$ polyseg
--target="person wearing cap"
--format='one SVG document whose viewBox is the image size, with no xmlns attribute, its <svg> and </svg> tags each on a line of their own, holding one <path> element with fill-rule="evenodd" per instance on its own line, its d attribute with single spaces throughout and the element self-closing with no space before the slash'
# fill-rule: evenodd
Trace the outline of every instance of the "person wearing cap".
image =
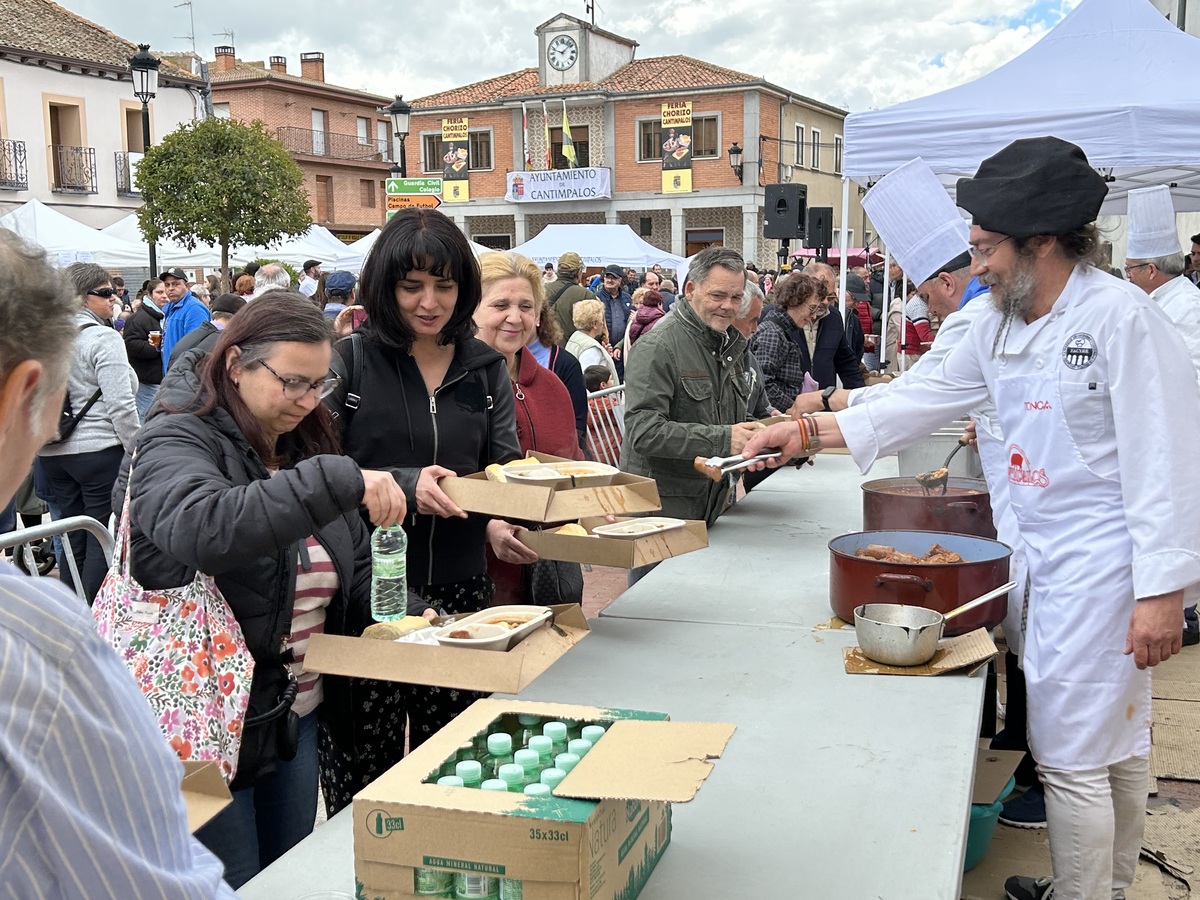
<svg viewBox="0 0 1200 900">
<path fill-rule="evenodd" d="M 609 265 L 603 271 L 601 288 L 595 295 L 605 306 L 605 320 L 608 333 L 614 341 L 625 334 L 630 316 L 633 309 L 630 291 L 625 287 L 626 274 L 622 267 L 615 265 Z M 617 349 L 613 356 L 617 362 L 618 370 L 623 372 L 623 361 Z"/>
<path fill-rule="evenodd" d="M 161 349 L 163 373 L 167 370 L 172 350 L 180 338 L 211 319 L 210 309 L 190 292 L 190 286 L 183 269 L 175 268 L 160 273 L 159 277 L 166 289 L 168 302 L 164 309 L 163 330 Z"/>
<path fill-rule="evenodd" d="M 325 290 L 327 301 L 324 307 L 324 314 L 328 317 L 336 320 L 338 314 L 355 302 L 356 277 L 352 273 L 345 271 L 336 271 L 326 275 Z"/>
<path fill-rule="evenodd" d="M 206 353 L 211 351 L 220 335 L 230 320 L 247 302 L 245 298 L 233 293 L 226 293 L 218 296 L 213 302 L 211 309 L 212 317 L 211 321 L 204 322 L 197 328 L 182 337 L 173 348 L 168 361 L 168 369 L 172 368 L 181 357 L 192 349 L 199 349 Z"/>
<path fill-rule="evenodd" d="M 1023 656 L 1028 693 L 1028 731 L 1045 792 L 1053 879 L 1012 876 L 1004 885 L 1009 900 L 1091 900 L 1123 897 L 1134 878 L 1144 826 L 1150 753 L 1150 668 L 1180 651 L 1184 590 L 1200 581 L 1200 472 L 1190 459 L 1200 441 L 1200 400 L 1186 348 L 1177 331 L 1138 288 L 1097 270 L 1094 261 L 1100 238 L 1094 223 L 1108 190 L 1080 148 L 1055 137 L 1018 140 L 982 162 L 975 176 L 957 182 L 957 203 L 974 217 L 969 237 L 975 275 L 990 288 L 991 305 L 932 374 L 900 382 L 880 401 L 814 417 L 823 446 L 847 446 L 864 471 L 878 458 L 921 440 L 947 420 L 991 400 L 1004 433 L 1010 501 L 1028 561 L 1029 585 Z M 785 457 L 812 450 L 794 423 L 764 428 L 743 449 L 747 457 L 775 445 Z"/>
<path fill-rule="evenodd" d="M 316 291 L 321 273 L 321 261 L 311 259 L 305 261 L 302 268 L 303 274 L 299 282 L 297 290 L 306 296 L 312 297 Z"/>
<path fill-rule="evenodd" d="M 595 299 L 595 295 L 581 284 L 581 278 L 584 268 L 583 262 L 579 254 L 574 252 L 566 252 L 560 256 L 557 262 L 557 280 L 546 286 L 546 303 L 553 311 L 561 330 L 561 339 L 559 346 L 565 350 L 568 341 L 576 330 L 573 321 L 573 309 L 576 303 L 588 299 Z"/>
</svg>

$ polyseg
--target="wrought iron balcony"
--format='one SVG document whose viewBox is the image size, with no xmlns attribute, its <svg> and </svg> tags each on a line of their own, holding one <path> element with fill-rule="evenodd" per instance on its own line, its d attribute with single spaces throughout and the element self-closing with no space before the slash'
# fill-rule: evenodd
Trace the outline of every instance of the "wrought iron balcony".
<svg viewBox="0 0 1200 900">
<path fill-rule="evenodd" d="M 60 145 L 51 145 L 49 149 L 53 176 L 53 191 L 61 193 L 91 194 L 98 193 L 97 175 L 95 149 L 90 147 L 80 147 Z"/>
<path fill-rule="evenodd" d="M 22 141 L 5 139 L 0 141 L 0 190 L 28 190 L 28 180 L 26 156 L 26 144 Z"/>
<path fill-rule="evenodd" d="M 144 155 L 143 153 L 119 151 L 115 153 L 116 178 L 117 194 L 124 197 L 139 197 L 140 193 L 136 184 L 135 167 Z"/>
<path fill-rule="evenodd" d="M 362 139 L 356 135 L 339 134 L 287 126 L 277 127 L 277 137 L 288 151 L 294 154 L 323 157 L 342 160 L 357 160 L 371 162 L 392 162 L 392 140 Z"/>
</svg>

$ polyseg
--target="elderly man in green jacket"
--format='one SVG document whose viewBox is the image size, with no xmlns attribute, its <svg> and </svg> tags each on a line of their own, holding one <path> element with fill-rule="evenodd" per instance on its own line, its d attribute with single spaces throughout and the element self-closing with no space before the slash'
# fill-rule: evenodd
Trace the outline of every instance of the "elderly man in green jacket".
<svg viewBox="0 0 1200 900">
<path fill-rule="evenodd" d="M 733 326 L 745 301 L 745 263 L 740 253 L 716 246 L 702 251 L 694 258 L 686 279 L 685 299 L 639 340 L 626 366 L 626 430 L 621 459 L 621 470 L 656 479 L 664 516 L 704 520 L 711 526 L 723 509 L 731 485 L 729 478 L 717 483 L 694 470 L 694 458 L 739 454 L 756 427 L 747 422 L 746 338 Z M 631 569 L 630 584 L 644 574 Z"/>
</svg>

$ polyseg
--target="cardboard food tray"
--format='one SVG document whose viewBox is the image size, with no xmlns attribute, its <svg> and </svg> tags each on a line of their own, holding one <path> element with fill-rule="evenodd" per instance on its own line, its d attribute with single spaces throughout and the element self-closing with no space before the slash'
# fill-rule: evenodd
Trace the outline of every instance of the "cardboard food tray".
<svg viewBox="0 0 1200 900">
<path fill-rule="evenodd" d="M 885 665 L 868 659 L 858 646 L 843 647 L 845 670 L 848 674 L 865 674 L 911 676 L 934 676 L 958 672 L 964 672 L 969 675 L 993 658 L 998 651 L 987 629 L 981 628 L 967 634 L 939 641 L 938 648 L 930 662 L 924 665 L 906 667 Z"/>
<path fill-rule="evenodd" d="M 414 868 L 431 868 L 522 882 L 523 896 L 532 900 L 621 900 L 638 895 L 671 840 L 671 803 L 691 800 L 712 770 L 711 760 L 721 756 L 735 728 L 732 724 L 670 722 L 664 714 L 561 704 L 491 699 L 478 702 L 354 797 L 355 874 L 364 896 L 389 900 L 414 896 Z M 523 711 L 544 717 L 609 723 L 607 732 L 550 797 L 536 798 L 519 794 L 445 787 L 430 781 L 446 758 L 501 719 Z"/>
<path fill-rule="evenodd" d="M 589 516 L 616 515 L 657 511 L 662 507 L 654 479 L 624 473 L 617 474 L 610 485 L 598 487 L 556 489 L 548 486 L 526 483 L 501 483 L 489 481 L 484 473 L 475 473 L 469 476 L 444 478 L 438 484 L 451 500 L 465 511 L 533 522 L 570 522 Z M 527 456 L 545 462 L 572 462 L 564 458 L 531 451 Z"/>
<path fill-rule="evenodd" d="M 608 523 L 604 516 L 580 519 L 580 524 L 589 531 L 588 535 L 559 534 L 552 530 L 547 531 L 529 530 L 518 533 L 518 539 L 545 559 L 583 563 L 627 569 L 645 565 L 705 548 L 708 544 L 706 527 L 703 521 L 687 520 L 684 527 L 635 539 L 605 537 L 590 534 L 592 527 Z M 618 521 L 636 521 L 635 517 L 616 517 Z"/>
<path fill-rule="evenodd" d="M 198 761 L 188 760 L 182 762 L 184 773 L 181 785 L 186 810 L 189 832 L 194 833 L 232 802 L 232 797 L 217 763 L 213 761 Z"/>
<path fill-rule="evenodd" d="M 1024 751 L 1002 750 L 994 750 L 990 748 L 988 739 L 982 739 L 977 751 L 974 783 L 971 802 L 975 804 L 990 805 L 1000 799 L 1000 795 L 1025 755 Z"/>
<path fill-rule="evenodd" d="M 553 619 L 506 652 L 490 652 L 438 645 L 365 639 L 316 633 L 310 638 L 305 659 L 305 671 L 488 692 L 519 693 L 590 632 L 587 620 L 578 604 L 552 605 Z"/>
</svg>

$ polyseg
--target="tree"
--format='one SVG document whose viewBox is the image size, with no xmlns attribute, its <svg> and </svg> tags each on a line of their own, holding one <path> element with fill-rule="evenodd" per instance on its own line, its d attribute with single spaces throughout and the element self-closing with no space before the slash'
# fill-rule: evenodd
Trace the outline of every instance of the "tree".
<svg viewBox="0 0 1200 900">
<path fill-rule="evenodd" d="M 261 121 L 247 125 L 230 119 L 210 118 L 180 127 L 148 150 L 138 167 L 137 180 L 144 204 L 137 214 L 142 231 L 150 242 L 165 237 L 193 249 L 199 241 L 220 246 L 223 287 L 228 290 L 228 253 L 230 244 L 259 245 L 304 232 L 311 224 L 308 198 L 303 186 L 303 173 L 281 143 L 269 134 Z"/>
</svg>

